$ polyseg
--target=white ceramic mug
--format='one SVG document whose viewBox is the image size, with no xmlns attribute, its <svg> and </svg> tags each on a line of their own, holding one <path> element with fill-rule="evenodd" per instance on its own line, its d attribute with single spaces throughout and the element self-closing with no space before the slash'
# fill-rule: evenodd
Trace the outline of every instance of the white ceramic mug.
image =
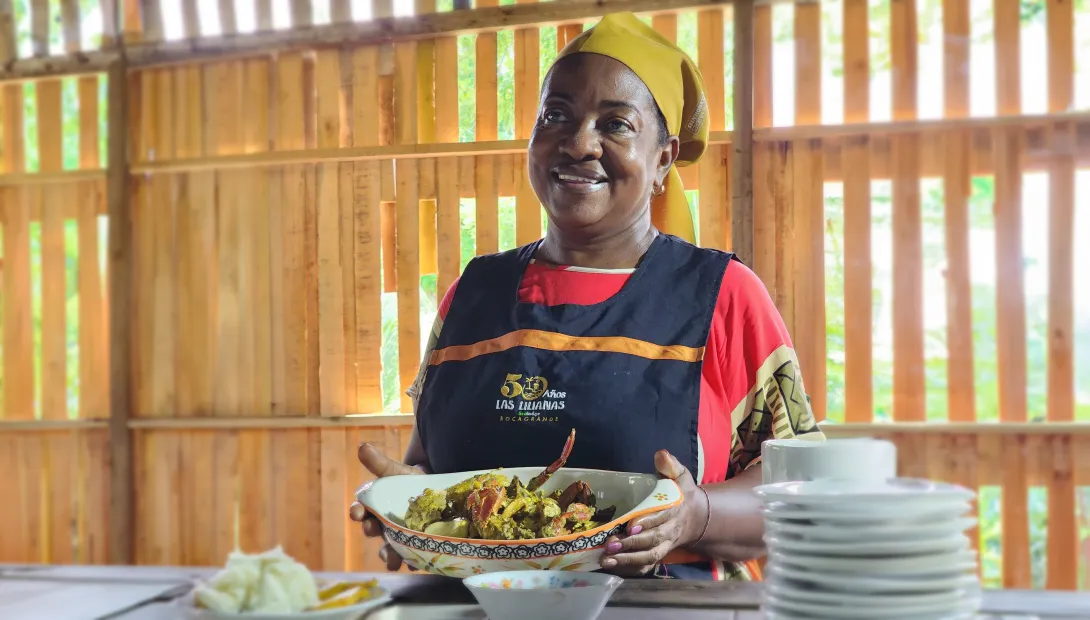
<svg viewBox="0 0 1090 620">
<path fill-rule="evenodd" d="M 762 445 L 762 471 L 764 484 L 793 481 L 803 481 L 825 479 L 858 480 L 885 480 L 896 477 L 897 463 L 896 446 L 889 441 L 865 437 L 861 438 L 835 439 L 820 442 L 801 439 L 769 440 Z"/>
</svg>

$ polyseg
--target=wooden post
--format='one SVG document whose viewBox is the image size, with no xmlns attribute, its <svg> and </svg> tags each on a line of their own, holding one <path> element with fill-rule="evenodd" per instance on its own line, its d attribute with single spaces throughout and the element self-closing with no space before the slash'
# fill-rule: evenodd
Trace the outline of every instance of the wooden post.
<svg viewBox="0 0 1090 620">
<path fill-rule="evenodd" d="M 753 256 L 753 32 L 753 0 L 738 0 L 734 5 L 734 38 L 735 44 L 733 74 L 733 118 L 734 124 L 732 140 L 733 157 L 732 162 L 732 249 L 744 263 L 751 264 Z"/>
<path fill-rule="evenodd" d="M 108 129 L 107 207 L 109 220 L 109 259 L 108 263 L 110 330 L 110 404 L 109 433 L 111 457 L 110 464 L 110 561 L 115 564 L 133 564 L 133 461 L 130 430 L 128 426 L 131 410 L 131 283 L 132 275 L 131 218 L 129 196 L 128 143 L 128 77 L 127 64 L 123 55 L 110 68 L 108 74 Z"/>
</svg>

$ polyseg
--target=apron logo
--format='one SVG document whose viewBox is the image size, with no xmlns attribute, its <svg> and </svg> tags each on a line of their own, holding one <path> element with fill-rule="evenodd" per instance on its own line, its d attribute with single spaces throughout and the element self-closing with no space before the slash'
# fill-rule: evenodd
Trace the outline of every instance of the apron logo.
<svg viewBox="0 0 1090 620">
<path fill-rule="evenodd" d="M 521 374 L 509 373 L 500 389 L 500 393 L 503 398 L 496 401 L 496 411 L 511 412 L 501 418 L 505 421 L 557 422 L 559 418 L 542 416 L 543 412 L 561 411 L 565 408 L 566 392 L 549 389 L 548 379 L 541 376 L 531 376 L 525 377 Z"/>
</svg>

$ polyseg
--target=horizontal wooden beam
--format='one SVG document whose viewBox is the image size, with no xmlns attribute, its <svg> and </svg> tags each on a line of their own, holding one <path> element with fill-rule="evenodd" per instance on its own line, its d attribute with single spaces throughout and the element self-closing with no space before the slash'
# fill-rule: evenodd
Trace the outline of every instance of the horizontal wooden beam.
<svg viewBox="0 0 1090 620">
<path fill-rule="evenodd" d="M 788 126 L 754 129 L 754 142 L 777 142 L 820 139 L 829 140 L 842 138 L 873 137 L 912 133 L 939 133 L 960 130 L 991 130 L 1007 128 L 1030 129 L 1063 123 L 1082 124 L 1090 123 L 1090 112 L 1081 111 L 1034 115 L 1017 115 L 902 121 Z"/>
<path fill-rule="evenodd" d="M 89 419 L 87 420 L 0 420 L 0 433 L 39 432 L 48 432 L 82 430 L 104 430 L 108 428 L 108 419 Z"/>
<path fill-rule="evenodd" d="M 73 183 L 91 180 L 106 180 L 106 169 L 89 169 L 73 170 L 57 172 L 0 174 L 0 186 L 32 185 L 66 183 Z"/>
<path fill-rule="evenodd" d="M 129 421 L 129 428 L 136 430 L 159 430 L 180 429 L 191 430 L 210 429 L 279 429 L 302 428 L 351 428 L 397 426 L 412 426 L 415 417 L 411 414 L 380 414 L 376 413 L 341 416 L 285 416 L 263 417 L 174 417 L 134 418 Z"/>
<path fill-rule="evenodd" d="M 885 436 L 895 434 L 954 434 L 977 435 L 1090 435 L 1090 422 L 1075 422 L 1055 423 L 1051 422 L 999 423 L 961 423 L 925 422 L 877 423 L 823 423 L 820 428 L 828 438 L 843 438 L 869 436 Z"/>
<path fill-rule="evenodd" d="M 201 38 L 179 41 L 129 44 L 123 50 L 131 69 L 159 65 L 198 62 L 259 55 L 293 50 L 353 46 L 397 41 L 415 40 L 584 21 L 622 10 L 650 15 L 732 4 L 730 0 L 560 0 L 555 2 L 519 4 L 347 23 Z M 41 79 L 46 77 L 104 71 L 121 52 L 111 50 L 81 53 L 63 56 L 19 59 L 0 66 L 0 81 Z"/>
<path fill-rule="evenodd" d="M 526 153 L 529 140 L 499 140 L 494 141 L 416 144 L 362 147 L 322 148 L 170 160 L 163 160 L 133 164 L 132 169 L 133 174 L 155 174 L 290 165 L 359 161 L 427 158 L 459 156 L 498 155 Z"/>
<path fill-rule="evenodd" d="M 425 158 L 455 156 L 519 154 L 526 152 L 528 140 L 501 140 L 493 141 L 314 149 L 158 161 L 133 164 L 132 171 L 136 174 L 152 174 L 298 164 L 409 158 Z M 820 139 L 832 141 L 855 137 L 881 137 L 904 133 L 939 134 L 957 130 L 971 130 L 989 132 L 997 128 L 1019 127 L 1029 130 L 1059 123 L 1070 123 L 1090 126 L 1090 112 L 1044 115 L 1032 115 L 944 120 L 762 128 L 754 130 L 753 137 L 755 142 L 776 142 Z M 710 144 L 731 144 L 731 131 L 712 131 L 709 138 Z"/>
<path fill-rule="evenodd" d="M 355 428 L 397 426 L 411 426 L 415 417 L 411 414 L 395 414 L 375 413 L 330 417 L 307 416 L 239 417 L 162 417 L 129 419 L 127 425 L 130 430 L 212 430 L 318 428 Z M 962 423 L 929 422 L 923 423 L 877 423 L 822 423 L 821 428 L 829 438 L 841 438 L 867 436 L 885 436 L 897 434 L 1019 435 L 1090 435 L 1090 422 Z M 107 420 L 46 420 L 0 421 L 0 432 L 40 432 L 103 429 L 107 429 Z"/>
<path fill-rule="evenodd" d="M 134 163 L 131 167 L 131 174 L 139 175 L 291 165 L 373 160 L 521 154 L 526 151 L 528 140 L 499 140 L 491 141 L 295 150 Z M 862 137 L 881 138 L 903 133 L 915 133 L 934 136 L 957 130 L 971 130 L 985 135 L 997 128 L 1019 127 L 1028 131 L 1066 122 L 1080 127 L 1080 142 L 1076 144 L 1076 162 L 1079 167 L 1090 167 L 1090 112 L 1073 113 L 899 122 L 762 128 L 754 130 L 754 141 L 761 142 L 823 140 L 834 145 L 845 139 Z M 98 169 L 46 173 L 0 174 L 0 186 L 54 183 L 103 179 L 106 171 Z M 1039 158 L 1029 152 L 1023 169 L 1027 172 L 1044 170 L 1051 159 L 1050 152 Z M 709 140 L 711 144 L 731 144 L 731 131 L 713 131 Z"/>
<path fill-rule="evenodd" d="M 247 417 L 176 417 L 130 418 L 126 426 L 131 430 L 212 430 L 257 429 L 324 428 L 355 428 L 397 426 L 411 426 L 415 417 L 411 414 L 382 414 L 376 413 L 331 417 L 303 416 Z M 0 420 L 0 432 L 46 432 L 80 430 L 108 429 L 108 419 L 90 420 Z"/>
</svg>

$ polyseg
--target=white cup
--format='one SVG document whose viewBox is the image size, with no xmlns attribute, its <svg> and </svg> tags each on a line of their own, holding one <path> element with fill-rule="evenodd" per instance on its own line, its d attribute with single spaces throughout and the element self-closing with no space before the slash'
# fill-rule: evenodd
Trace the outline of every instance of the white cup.
<svg viewBox="0 0 1090 620">
<path fill-rule="evenodd" d="M 872 438 L 829 439 L 822 442 L 801 439 L 771 440 L 762 443 L 762 474 L 764 484 L 793 481 L 802 481 L 826 479 L 853 480 L 887 480 L 896 477 L 897 463 L 896 445 L 888 441 Z"/>
</svg>

